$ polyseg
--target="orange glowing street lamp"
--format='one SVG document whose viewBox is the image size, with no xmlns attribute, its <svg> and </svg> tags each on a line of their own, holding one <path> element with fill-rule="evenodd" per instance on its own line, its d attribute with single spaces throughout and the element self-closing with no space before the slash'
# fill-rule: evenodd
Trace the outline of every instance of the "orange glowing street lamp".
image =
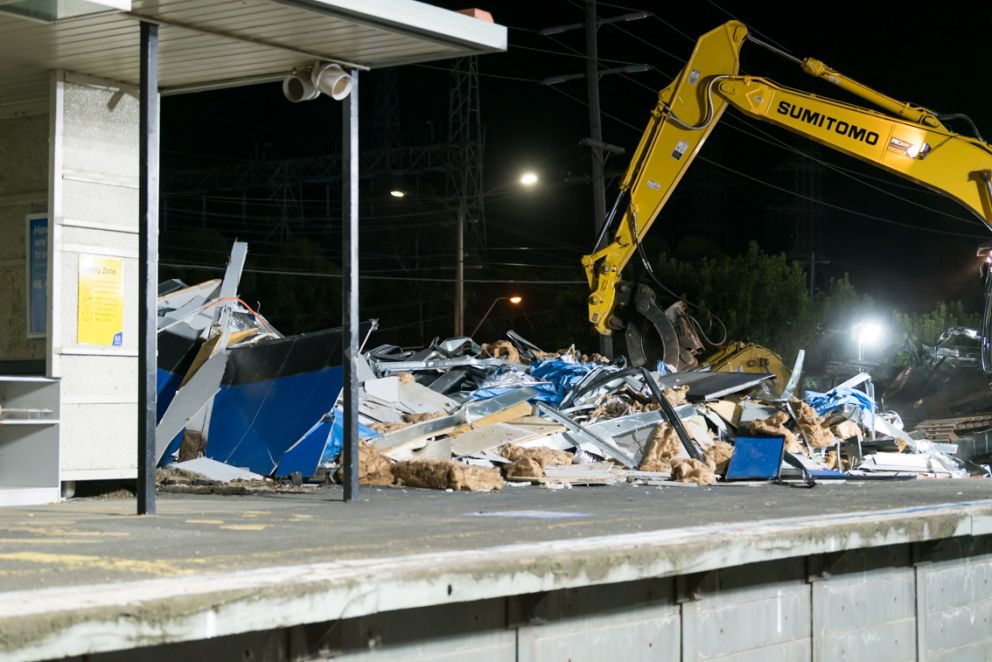
<svg viewBox="0 0 992 662">
<path fill-rule="evenodd" d="M 513 305 L 519 305 L 523 300 L 521 296 L 517 295 L 511 296 L 501 296 L 494 299 L 485 313 L 475 327 L 469 337 L 474 337 L 497 303 L 502 300 L 506 300 Z"/>
</svg>

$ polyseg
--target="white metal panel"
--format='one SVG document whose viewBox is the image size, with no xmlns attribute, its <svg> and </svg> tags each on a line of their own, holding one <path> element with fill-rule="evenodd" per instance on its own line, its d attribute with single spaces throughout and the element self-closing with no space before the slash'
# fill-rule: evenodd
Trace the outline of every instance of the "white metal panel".
<svg viewBox="0 0 992 662">
<path fill-rule="evenodd" d="M 303 6 L 324 7 L 329 11 L 345 13 L 356 20 L 391 26 L 395 28 L 414 31 L 434 39 L 447 39 L 455 43 L 491 51 L 506 49 L 505 29 L 453 12 L 441 11 L 423 2 L 407 2 L 400 0 L 282 0 Z"/>
<path fill-rule="evenodd" d="M 60 500 L 60 487 L 40 488 L 6 488 L 0 487 L 0 506 L 32 506 L 50 503 L 58 503 Z"/>
</svg>

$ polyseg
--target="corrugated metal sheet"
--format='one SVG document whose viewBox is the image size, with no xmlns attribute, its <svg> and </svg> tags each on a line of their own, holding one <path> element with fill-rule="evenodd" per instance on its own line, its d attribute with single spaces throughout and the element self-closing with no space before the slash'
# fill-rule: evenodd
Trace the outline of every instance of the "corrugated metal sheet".
<svg viewBox="0 0 992 662">
<path fill-rule="evenodd" d="M 0 106 L 17 106 L 45 98 L 48 90 L 47 71 L 61 69 L 133 84 L 138 82 L 138 26 L 140 19 L 160 23 L 159 78 L 164 93 L 278 79 L 294 68 L 316 58 L 369 68 L 375 68 L 505 50 L 506 28 L 421 3 L 401 0 L 134 0 L 131 12 L 107 12 L 46 24 L 0 13 L 0 89 L 4 90 Z"/>
</svg>

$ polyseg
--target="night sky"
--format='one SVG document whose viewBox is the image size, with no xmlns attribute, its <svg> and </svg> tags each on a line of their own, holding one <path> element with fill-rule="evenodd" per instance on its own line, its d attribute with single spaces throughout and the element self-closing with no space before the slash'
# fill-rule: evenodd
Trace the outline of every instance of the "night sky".
<svg viewBox="0 0 992 662">
<path fill-rule="evenodd" d="M 825 264 L 817 265 L 818 284 L 847 272 L 858 290 L 872 295 L 881 306 L 926 311 L 939 299 L 962 299 L 972 310 L 981 307 L 975 253 L 977 244 L 992 237 L 964 208 L 934 193 L 770 125 L 744 118 L 731 109 L 714 131 L 698 159 L 651 231 L 650 247 L 690 257 L 738 253 L 753 239 L 768 251 L 808 257 L 810 241 Z M 659 91 L 677 74 L 698 36 L 735 17 L 760 37 L 799 57 L 812 56 L 883 93 L 943 112 L 966 112 L 985 133 L 992 134 L 992 118 L 983 75 L 986 7 L 957 5 L 947 16 L 909 13 L 906 3 L 843 3 L 821 4 L 734 2 L 598 3 L 601 18 L 641 8 L 654 14 L 646 19 L 599 28 L 601 68 L 631 63 L 649 63 L 650 72 L 604 76 L 600 84 L 604 140 L 632 152 Z M 583 72 L 583 34 L 579 30 L 549 38 L 538 35 L 540 28 L 583 21 L 581 2 L 496 2 L 482 6 L 509 29 L 509 52 L 479 59 L 482 114 L 486 137 L 485 167 L 487 249 L 470 255 L 466 277 L 481 280 L 581 281 L 580 256 L 591 248 L 593 237 L 587 150 L 577 143 L 589 133 L 584 79 L 550 87 L 539 84 L 542 77 Z M 315 156 L 340 150 L 340 111 L 329 100 L 293 105 L 284 100 L 277 84 L 167 98 L 163 105 L 163 157 L 164 175 L 214 164 L 269 157 Z M 429 197 L 440 198 L 442 185 L 436 178 L 418 187 L 421 201 L 382 199 L 384 182 L 363 183 L 363 250 L 370 270 L 389 274 L 382 255 L 408 242 L 414 225 L 435 223 L 435 235 L 417 234 L 425 242 L 415 271 L 438 282 L 397 296 L 450 297 L 452 243 L 450 217 L 428 215 Z M 447 130 L 448 62 L 398 69 L 401 143 L 410 146 L 444 141 Z M 493 323 L 523 325 L 531 329 L 548 323 L 537 309 L 565 289 L 582 296 L 583 285 L 479 283 L 468 287 L 469 316 L 479 316 L 493 298 L 514 288 L 535 304 L 528 311 L 494 310 Z M 742 70 L 795 88 L 856 103 L 854 99 L 754 45 L 743 46 Z M 222 209 L 228 193 L 205 191 L 200 200 L 176 198 L 162 238 L 164 261 L 197 243 L 192 208 Z M 285 239 L 257 232 L 272 221 L 256 206 L 241 237 L 251 240 L 249 266 L 265 270 Z M 363 313 L 388 319 L 426 313 L 389 309 L 387 290 L 400 287 L 411 270 L 403 264 L 394 281 L 362 282 L 374 291 Z M 374 147 L 380 137 L 374 124 L 381 72 L 362 75 L 363 146 Z M 403 333 L 445 334 L 451 325 L 447 304 L 437 304 L 426 327 L 407 327 Z M 608 208 L 627 157 L 612 155 L 606 163 Z M 795 216 L 817 218 L 823 232 L 816 239 L 796 235 Z M 513 182 L 525 168 L 539 172 L 542 183 L 532 191 L 521 191 Z M 307 230 L 333 259 L 335 235 Z M 201 263 L 224 265 L 217 246 L 202 249 Z M 335 214 L 308 220 L 334 230 Z M 823 201 L 815 204 L 791 194 L 802 189 Z M 301 275 L 286 287 L 305 288 L 310 281 Z M 465 2 L 438 2 L 430 4 L 461 9 Z M 586 314 L 583 304 L 574 313 L 580 324 Z"/>
</svg>

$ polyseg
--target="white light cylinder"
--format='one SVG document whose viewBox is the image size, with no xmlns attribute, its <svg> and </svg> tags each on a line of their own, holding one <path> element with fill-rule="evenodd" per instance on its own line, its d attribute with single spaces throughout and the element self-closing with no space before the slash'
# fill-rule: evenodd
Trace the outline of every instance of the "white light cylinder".
<svg viewBox="0 0 992 662">
<path fill-rule="evenodd" d="M 346 98 L 350 93 L 352 86 L 352 81 L 351 76 L 347 73 L 337 64 L 326 64 L 315 69 L 313 81 L 316 87 L 322 92 L 330 96 L 336 101 L 340 101 Z"/>
<path fill-rule="evenodd" d="M 294 73 L 287 77 L 283 81 L 283 93 L 288 100 L 294 103 L 311 100 L 317 97 L 319 93 L 313 84 L 309 75 Z"/>
</svg>

